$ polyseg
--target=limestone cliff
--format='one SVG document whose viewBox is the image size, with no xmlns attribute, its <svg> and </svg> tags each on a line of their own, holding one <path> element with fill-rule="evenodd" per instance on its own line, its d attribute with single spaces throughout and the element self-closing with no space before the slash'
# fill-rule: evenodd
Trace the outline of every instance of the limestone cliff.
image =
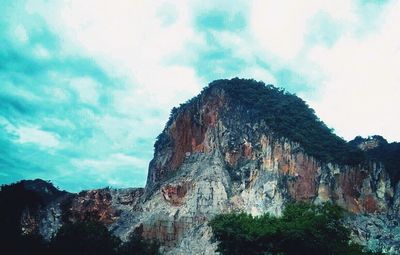
<svg viewBox="0 0 400 255">
<path fill-rule="evenodd" d="M 279 215 L 286 202 L 293 200 L 309 201 L 317 203 L 331 201 L 338 204 L 356 215 L 386 215 L 394 205 L 396 190 L 382 164 L 366 160 L 355 165 L 348 165 L 321 161 L 308 154 L 301 144 L 283 137 L 269 126 L 265 119 L 256 118 L 254 110 L 233 99 L 219 84 L 233 81 L 220 81 L 211 85 L 200 95 L 172 112 L 170 119 L 155 145 L 155 155 L 150 165 L 145 194 L 146 201 L 144 204 L 148 211 L 158 211 L 164 220 L 162 233 L 166 232 L 167 236 L 151 234 L 152 220 L 143 221 L 145 236 L 158 239 L 171 245 L 170 235 L 172 238 L 172 253 L 188 253 L 195 247 L 203 247 L 204 238 L 189 234 L 195 224 L 204 237 L 211 234 L 205 222 L 216 214 L 233 211 L 245 211 L 254 214 L 271 213 Z M 370 239 L 380 235 L 376 232 L 370 234 Z M 398 218 L 398 214 L 391 214 L 389 219 Z M 190 226 L 181 223 L 191 221 Z M 363 242 L 371 241 L 364 238 Z M 198 240 L 198 245 L 192 245 Z"/>
<path fill-rule="evenodd" d="M 318 203 L 331 201 L 343 207 L 349 212 L 348 223 L 352 227 L 355 240 L 374 247 L 383 248 L 394 253 L 400 249 L 399 226 L 400 186 L 393 182 L 382 163 L 365 158 L 348 164 L 343 160 L 338 159 L 337 155 L 344 153 L 334 143 L 331 148 L 314 146 L 306 143 L 307 135 L 297 136 L 295 131 L 303 127 L 295 122 L 277 131 L 271 121 L 287 121 L 279 115 L 285 114 L 289 118 L 308 113 L 290 110 L 290 106 L 283 106 L 282 112 L 275 112 L 274 119 L 261 117 L 260 110 L 254 107 L 251 100 L 259 100 L 252 94 L 233 95 L 227 88 L 238 83 L 250 87 L 264 85 L 251 81 L 235 79 L 213 82 L 199 95 L 172 111 L 170 119 L 155 143 L 154 157 L 150 163 L 146 188 L 118 190 L 111 189 L 93 190 L 70 195 L 44 206 L 35 217 L 24 216 L 29 224 L 37 226 L 39 232 L 48 239 L 63 222 L 92 218 L 102 221 L 117 235 L 126 240 L 130 233 L 139 232 L 145 238 L 158 240 L 162 245 L 162 251 L 166 254 L 214 254 L 217 246 L 212 240 L 212 233 L 206 222 L 216 214 L 235 211 L 244 211 L 257 215 L 267 212 L 279 215 L 287 202 L 295 200 Z M 347 150 L 347 145 L 335 136 L 334 141 Z M 361 148 L 371 148 L 380 144 L 367 143 Z M 325 134 L 320 138 L 323 145 L 329 134 Z M 252 97 L 239 101 L 239 97 Z M 329 152 L 324 154 L 318 152 L 325 150 Z M 308 138 L 320 139 L 316 136 Z M 270 88 L 271 93 L 277 92 Z"/>
</svg>

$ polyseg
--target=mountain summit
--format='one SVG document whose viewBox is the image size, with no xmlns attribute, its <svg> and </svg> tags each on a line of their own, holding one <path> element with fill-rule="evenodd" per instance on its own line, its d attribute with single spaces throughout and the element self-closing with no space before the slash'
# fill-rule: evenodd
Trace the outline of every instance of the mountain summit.
<svg viewBox="0 0 400 255">
<path fill-rule="evenodd" d="M 296 96 L 270 85 L 252 80 L 245 80 L 236 78 L 231 80 L 219 80 L 213 82 L 203 90 L 201 94 L 179 107 L 172 110 L 170 119 L 164 131 L 157 139 L 155 146 L 155 159 L 151 162 L 147 187 L 151 187 L 157 180 L 154 175 L 160 175 L 161 180 L 165 173 L 175 169 L 182 163 L 187 154 L 194 152 L 210 152 L 211 141 L 207 141 L 206 133 L 212 134 L 219 138 L 219 144 L 212 144 L 216 149 L 226 156 L 227 150 L 235 150 L 240 151 L 240 146 L 245 140 L 252 145 L 260 145 L 260 137 L 261 133 L 273 140 L 284 139 L 298 144 L 299 148 L 319 162 L 354 165 L 362 163 L 363 156 L 360 150 L 353 147 L 337 136 L 315 115 L 313 110 L 301 99 Z M 164 155 L 162 164 L 156 163 L 157 157 L 167 149 L 172 151 Z M 226 130 L 222 135 L 214 132 L 221 128 Z M 222 140 L 228 140 L 228 144 L 223 143 Z"/>
<path fill-rule="evenodd" d="M 163 131 L 156 139 L 154 157 L 150 163 L 146 187 L 142 189 L 105 189 L 88 191 L 63 196 L 64 200 L 48 203 L 40 208 L 40 212 L 30 217 L 35 224 L 27 224 L 24 228 L 36 231 L 48 238 L 65 222 L 96 218 L 106 224 L 113 232 L 125 241 L 131 233 L 138 233 L 146 239 L 157 239 L 162 245 L 162 252 L 168 254 L 214 254 L 218 245 L 212 241 L 212 232 L 207 222 L 217 214 L 242 211 L 257 215 L 268 213 L 279 215 L 287 203 L 293 201 L 306 201 L 315 203 L 330 202 L 338 204 L 349 212 L 348 223 L 353 229 L 355 241 L 391 250 L 400 248 L 399 240 L 393 239 L 399 217 L 400 199 L 400 187 L 385 169 L 384 163 L 379 162 L 379 157 L 372 158 L 363 151 L 359 145 L 362 141 L 348 143 L 333 133 L 300 98 L 274 86 L 255 81 L 235 78 L 231 80 L 218 80 L 213 82 L 197 96 L 171 111 L 171 115 Z"/>
</svg>

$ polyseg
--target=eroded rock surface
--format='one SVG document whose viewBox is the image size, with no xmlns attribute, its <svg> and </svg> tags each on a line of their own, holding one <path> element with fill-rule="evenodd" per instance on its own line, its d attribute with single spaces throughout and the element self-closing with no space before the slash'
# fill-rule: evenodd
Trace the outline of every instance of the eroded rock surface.
<svg viewBox="0 0 400 255">
<path fill-rule="evenodd" d="M 184 254 L 188 241 L 205 240 L 191 232 L 193 228 L 202 233 L 208 233 L 206 222 L 216 214 L 234 211 L 244 211 L 257 215 L 268 212 L 279 216 L 286 202 L 293 200 L 319 203 L 330 201 L 338 204 L 356 215 L 369 215 L 389 220 L 387 216 L 396 201 L 395 189 L 381 164 L 373 162 L 352 166 L 323 163 L 308 155 L 301 145 L 279 136 L 270 129 L 264 120 L 254 118 L 243 105 L 236 105 L 224 92 L 217 87 L 207 91 L 175 111 L 156 144 L 155 156 L 151 163 L 145 193 L 146 201 L 143 205 L 154 212 L 162 212 L 163 223 L 155 223 L 161 234 L 150 236 L 168 244 L 167 252 Z M 370 239 L 358 238 L 355 230 L 355 239 L 364 244 L 371 244 L 376 236 L 372 235 Z M 196 219 L 203 217 L 205 222 L 193 220 L 189 226 L 179 223 L 179 219 Z M 388 246 L 399 247 L 399 241 L 386 242 Z M 381 238 L 380 243 L 385 243 L 387 238 Z M 214 254 L 209 249 L 203 254 Z M 190 183 L 188 187 L 182 188 L 184 183 Z M 149 217 L 148 222 L 153 222 Z"/>
</svg>

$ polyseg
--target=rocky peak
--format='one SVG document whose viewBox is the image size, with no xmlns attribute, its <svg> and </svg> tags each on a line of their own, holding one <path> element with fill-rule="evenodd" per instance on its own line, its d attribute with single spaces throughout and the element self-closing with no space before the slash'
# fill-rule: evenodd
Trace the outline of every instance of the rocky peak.
<svg viewBox="0 0 400 255">
<path fill-rule="evenodd" d="M 245 211 L 256 215 L 266 213 L 279 214 L 288 201 L 308 201 L 316 203 L 331 201 L 354 213 L 369 213 L 376 214 L 389 212 L 394 196 L 394 188 L 382 164 L 367 161 L 363 152 L 332 133 L 315 115 L 303 100 L 280 89 L 251 80 L 233 79 L 215 81 L 205 88 L 200 95 L 172 110 L 170 118 L 155 144 L 154 157 L 150 164 L 145 194 L 146 201 L 142 210 L 156 212 L 157 217 L 143 221 L 141 227 L 144 236 L 157 239 L 175 252 L 185 252 L 187 242 L 202 242 L 190 230 L 197 226 L 205 236 L 209 231 L 204 223 L 215 214 L 234 211 Z M 154 232 L 154 226 L 161 231 Z"/>
<path fill-rule="evenodd" d="M 377 135 L 373 135 L 375 136 L 370 136 L 366 138 L 362 138 L 361 136 L 357 136 L 354 140 L 350 141 L 349 143 L 357 147 L 363 151 L 368 151 L 376 148 L 383 145 L 387 145 L 388 144 L 387 140 L 383 138 L 384 137 Z"/>
<path fill-rule="evenodd" d="M 222 108 L 227 106 L 225 100 L 224 91 L 218 88 L 210 88 L 181 106 L 172 110 L 170 118 L 163 132 L 158 137 L 155 146 L 154 159 L 150 162 L 150 166 L 147 180 L 146 189 L 148 193 L 159 186 L 160 183 L 166 180 L 173 175 L 176 170 L 181 166 L 184 161 L 194 153 L 207 153 L 213 150 L 211 144 L 207 143 L 206 135 L 209 130 L 216 127 L 218 117 Z M 160 157 L 164 161 L 158 161 Z"/>
<path fill-rule="evenodd" d="M 54 186 L 51 182 L 48 182 L 41 179 L 37 179 L 33 180 L 25 180 L 21 181 L 21 183 L 27 191 L 28 191 L 32 192 L 36 194 L 40 197 L 42 202 L 48 202 L 53 200 L 63 195 L 67 194 L 67 192 L 65 191 L 61 191 L 55 187 Z"/>
<path fill-rule="evenodd" d="M 329 128 L 315 116 L 314 111 L 301 99 L 274 86 L 255 81 L 235 78 L 231 80 L 216 80 L 203 90 L 201 94 L 176 108 L 172 110 L 170 117 L 162 133 L 158 136 L 155 146 L 154 157 L 150 165 L 146 189 L 146 193 L 150 194 L 163 182 L 168 180 L 175 175 L 182 163 L 193 155 L 221 153 L 228 168 L 236 173 L 231 176 L 234 180 L 236 175 L 244 174 L 234 170 L 238 165 L 241 158 L 262 160 L 253 151 L 261 150 L 264 142 L 285 142 L 294 146 L 293 150 L 312 157 L 316 164 L 324 162 L 343 165 L 347 164 L 354 165 L 360 164 L 363 160 L 361 151 L 349 145 L 342 139 L 333 134 Z"/>
</svg>

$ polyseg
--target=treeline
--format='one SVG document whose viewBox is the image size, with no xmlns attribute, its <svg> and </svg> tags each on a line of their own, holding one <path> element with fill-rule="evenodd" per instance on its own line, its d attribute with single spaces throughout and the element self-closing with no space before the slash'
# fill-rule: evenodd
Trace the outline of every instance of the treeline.
<svg viewBox="0 0 400 255">
<path fill-rule="evenodd" d="M 278 135 L 300 143 L 307 153 L 324 162 L 329 162 L 353 165 L 361 163 L 364 159 L 363 153 L 358 149 L 351 146 L 344 140 L 333 133 L 315 114 L 314 110 L 309 107 L 302 99 L 293 94 L 289 93 L 283 89 L 252 80 L 235 78 L 230 80 L 218 80 L 211 83 L 204 91 L 206 91 L 214 87 L 218 87 L 224 90 L 233 101 L 234 104 L 240 104 L 251 111 L 255 119 L 261 119 L 265 120 L 268 126 Z"/>
<path fill-rule="evenodd" d="M 47 243 L 39 234 L 27 235 L 20 234 L 3 239 L 1 247 L 8 252 L 4 254 L 29 255 L 35 254 L 50 255 L 56 254 L 59 255 L 146 255 L 153 255 L 158 254 L 159 246 L 156 242 L 153 242 L 142 239 L 140 235 L 131 235 L 128 242 L 122 243 L 119 238 L 111 234 L 107 228 L 102 223 L 91 221 L 68 223 L 63 225 L 51 240 Z"/>
<path fill-rule="evenodd" d="M 294 203 L 286 206 L 281 217 L 276 217 L 266 214 L 258 217 L 254 217 L 245 213 L 236 213 L 217 215 L 210 223 L 214 234 L 214 238 L 219 242 L 218 251 L 223 254 L 236 255 L 246 254 L 249 255 L 271 254 L 288 255 L 307 255 L 311 254 L 328 255 L 361 255 L 382 254 L 365 251 L 365 248 L 355 243 L 350 241 L 350 230 L 345 227 L 342 222 L 343 210 L 337 206 L 330 204 L 316 205 L 304 203 Z"/>
<path fill-rule="evenodd" d="M 100 223 L 95 221 L 75 222 L 69 222 L 64 224 L 50 241 L 46 241 L 37 233 L 30 233 L 27 235 L 21 231 L 21 218 L 24 210 L 28 210 L 32 213 L 36 211 L 38 207 L 43 205 L 43 199 L 38 193 L 27 190 L 23 182 L 19 182 L 11 185 L 5 185 L 1 187 L 0 196 L 0 253 L 11 255 L 30 255 L 35 254 L 50 255 L 93 255 L 131 255 L 138 254 L 149 255 L 158 254 L 159 245 L 157 243 L 145 240 L 138 234 L 132 234 L 128 242 L 122 243 L 120 239 L 111 234 L 105 226 Z"/>
</svg>

